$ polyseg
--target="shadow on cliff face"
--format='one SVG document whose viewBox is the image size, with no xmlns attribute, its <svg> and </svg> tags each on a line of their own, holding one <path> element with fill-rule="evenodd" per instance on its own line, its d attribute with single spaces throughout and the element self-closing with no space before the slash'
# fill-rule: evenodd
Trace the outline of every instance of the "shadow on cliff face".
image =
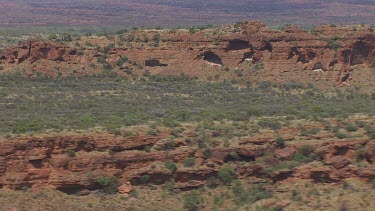
<svg viewBox="0 0 375 211">
<path fill-rule="evenodd" d="M 350 64 L 353 65 L 357 65 L 366 63 L 368 61 L 373 49 L 372 47 L 367 45 L 361 41 L 359 41 L 354 44 L 351 54 L 351 59 Z"/>
<path fill-rule="evenodd" d="M 154 59 L 150 59 L 145 61 L 145 66 L 148 67 L 164 67 L 168 66 L 168 64 L 164 64 L 159 61 L 160 60 Z"/>
<path fill-rule="evenodd" d="M 300 62 L 304 64 L 308 63 L 316 58 L 316 53 L 312 51 L 310 51 L 306 53 L 301 52 L 296 48 L 298 47 L 292 47 L 288 57 L 288 59 L 294 58 L 292 57 L 296 56 L 298 57 L 297 62 Z"/>
<path fill-rule="evenodd" d="M 321 62 L 317 62 L 316 65 L 315 63 L 312 69 L 315 70 L 320 69 L 324 69 L 324 68 Z"/>
<path fill-rule="evenodd" d="M 210 51 L 203 53 L 203 60 L 204 60 L 211 63 L 218 65 L 224 65 L 220 56 L 215 53 L 214 53 Z"/>
<path fill-rule="evenodd" d="M 251 49 L 252 48 L 248 41 L 243 40 L 239 39 L 233 39 L 235 40 L 230 40 L 228 46 L 227 44 L 227 48 L 225 50 L 226 52 L 230 51 L 239 50 Z"/>
</svg>

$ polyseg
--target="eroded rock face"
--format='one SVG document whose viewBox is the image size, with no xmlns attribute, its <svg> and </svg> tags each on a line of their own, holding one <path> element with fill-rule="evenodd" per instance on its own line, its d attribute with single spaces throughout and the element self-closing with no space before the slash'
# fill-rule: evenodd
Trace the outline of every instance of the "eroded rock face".
<svg viewBox="0 0 375 211">
<path fill-rule="evenodd" d="M 370 163 L 374 162 L 373 147 L 373 142 L 363 139 L 340 141 L 342 140 L 322 142 L 315 147 L 316 151 L 321 156 L 315 159 L 322 161 L 302 164 L 298 168 L 269 172 L 269 168 L 284 162 L 292 161 L 298 146 L 291 146 L 284 149 L 280 149 L 272 145 L 273 140 L 264 144 L 243 143 L 240 147 L 212 148 L 209 153 L 197 147 L 187 147 L 182 145 L 172 149 L 164 150 L 156 149 L 168 136 L 168 133 L 155 136 L 141 135 L 129 137 L 120 137 L 108 134 L 98 134 L 91 136 L 62 136 L 31 138 L 0 142 L 0 187 L 6 189 L 20 189 L 30 187 L 43 187 L 47 186 L 55 188 L 66 193 L 85 193 L 85 191 L 99 189 L 98 178 L 108 176 L 116 176 L 120 182 L 119 191 L 124 194 L 130 193 L 134 185 L 152 184 L 161 185 L 173 180 L 178 188 L 184 190 L 200 187 L 205 184 L 208 179 L 218 177 L 218 172 L 222 166 L 231 163 L 236 173 L 236 177 L 241 179 L 250 178 L 261 181 L 267 180 L 276 183 L 292 178 L 310 179 L 316 182 L 339 182 L 346 178 L 358 178 L 370 181 L 375 175 L 374 168 L 370 165 L 366 167 L 359 167 L 354 164 L 358 158 L 351 151 L 361 146 L 364 150 L 364 159 Z M 168 160 L 173 162 L 179 167 L 175 170 L 166 168 L 164 162 Z M 195 159 L 195 165 L 190 167 L 183 167 L 186 159 L 191 157 Z M 262 161 L 264 155 L 274 154 L 274 156 Z M 145 151 L 146 147 L 155 149 L 150 152 Z"/>
<path fill-rule="evenodd" d="M 65 45 L 37 40 L 31 40 L 5 50 L 0 56 L 0 62 L 5 68 L 14 66 L 24 62 L 41 65 L 31 69 L 38 70 L 49 67 L 42 61 L 50 61 L 63 64 L 73 68 L 77 71 L 81 70 L 85 75 L 95 72 L 87 68 L 92 62 L 96 62 L 97 58 L 105 54 L 109 57 L 105 60 L 115 66 L 122 56 L 126 56 L 135 64 L 133 73 L 141 76 L 143 65 L 152 74 L 178 75 L 182 73 L 203 78 L 207 76 L 207 65 L 214 69 L 214 75 L 223 75 L 223 67 L 228 71 L 239 69 L 247 71 L 253 68 L 264 68 L 263 79 L 282 79 L 284 72 L 291 78 L 316 69 L 321 69 L 326 72 L 324 78 L 332 81 L 336 80 L 336 72 L 355 66 L 369 67 L 374 65 L 375 45 L 375 33 L 368 27 L 359 27 L 361 28 L 324 26 L 314 29 L 313 33 L 307 32 L 295 26 L 290 26 L 280 30 L 274 30 L 266 27 L 263 23 L 255 21 L 249 21 L 240 23 L 239 28 L 231 29 L 224 29 L 219 34 L 213 30 L 205 30 L 191 34 L 185 30 L 155 31 L 150 30 L 146 31 L 141 30 L 122 35 L 126 39 L 131 35 L 140 37 L 145 36 L 152 37 L 158 34 L 163 41 L 157 46 L 138 45 L 131 42 L 132 47 L 126 48 L 116 45 L 117 41 L 107 41 L 113 48 L 106 49 L 105 53 L 99 52 L 93 48 L 87 48 L 83 50 L 84 56 L 78 55 L 73 43 Z M 96 40 L 83 37 L 81 45 L 88 41 L 92 42 Z M 298 68 L 299 72 L 290 72 Z M 98 44 L 106 45 L 98 41 Z M 38 60 L 42 64 L 36 64 Z M 234 76 L 228 73 L 230 78 Z M 251 73 L 248 77 L 252 77 Z"/>
<path fill-rule="evenodd" d="M 63 62 L 70 61 L 72 56 L 76 56 L 77 50 L 60 44 L 49 42 L 37 40 L 29 40 L 17 46 L 6 49 L 0 57 L 3 64 L 19 64 L 27 60 L 31 63 L 40 60 L 47 60 Z"/>
</svg>

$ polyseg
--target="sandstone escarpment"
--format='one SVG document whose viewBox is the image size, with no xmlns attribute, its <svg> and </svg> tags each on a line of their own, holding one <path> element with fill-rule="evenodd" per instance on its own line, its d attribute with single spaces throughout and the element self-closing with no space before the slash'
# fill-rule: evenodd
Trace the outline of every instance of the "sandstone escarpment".
<svg viewBox="0 0 375 211">
<path fill-rule="evenodd" d="M 253 181 L 269 181 L 275 183 L 290 179 L 306 179 L 316 182 L 339 182 L 349 178 L 357 178 L 368 181 L 374 178 L 375 170 L 372 164 L 375 160 L 374 141 L 367 138 L 362 138 L 341 140 L 328 136 L 320 136 L 322 140 L 313 142 L 310 148 L 301 151 L 305 143 L 294 142 L 295 136 L 284 136 L 288 144 L 285 148 L 281 148 L 274 142 L 275 138 L 266 134 L 250 137 L 244 137 L 240 139 L 240 146 L 219 146 L 211 148 L 203 148 L 192 145 L 192 141 L 198 141 L 196 135 L 192 134 L 188 137 L 168 141 L 168 131 L 155 135 L 140 135 L 125 137 L 106 134 L 82 135 L 62 135 L 42 137 L 20 138 L 13 140 L 3 140 L 0 144 L 0 187 L 6 189 L 23 189 L 33 187 L 52 187 L 67 193 L 75 193 L 83 191 L 99 189 L 98 178 L 114 176 L 118 178 L 121 184 L 134 185 L 150 184 L 159 185 L 174 181 L 174 188 L 185 190 L 201 187 L 214 178 L 218 178 L 218 173 L 222 167 L 228 164 L 233 165 L 237 178 L 242 179 L 252 178 Z M 285 169 L 277 169 L 284 162 L 294 162 L 298 156 L 310 156 L 314 152 L 316 161 L 303 163 L 293 168 Z M 359 148 L 364 162 L 371 163 L 367 166 L 357 166 Z M 176 169 L 166 168 L 166 161 L 175 163 Z M 186 165 L 187 158 L 194 159 L 193 163 Z"/>
<path fill-rule="evenodd" d="M 323 69 L 323 78 L 329 81 L 336 81 L 340 71 L 351 68 L 362 67 L 372 67 L 374 63 L 375 43 L 375 34 L 368 26 L 354 27 L 324 26 L 314 29 L 311 33 L 294 26 L 289 26 L 279 30 L 267 28 L 262 22 L 250 21 L 239 24 L 224 26 L 220 28 L 208 29 L 200 31 L 174 30 L 137 30 L 121 35 L 117 35 L 110 39 L 99 37 L 82 37 L 80 40 L 65 44 L 60 44 L 35 40 L 31 40 L 16 46 L 6 49 L 0 56 L 1 65 L 7 69 L 11 69 L 19 65 L 27 68 L 26 72 L 30 75 L 37 71 L 43 71 L 51 75 L 72 73 L 72 69 L 77 74 L 94 74 L 101 71 L 98 57 L 104 57 L 106 63 L 111 64 L 114 71 L 121 75 L 144 75 L 145 71 L 149 74 L 176 75 L 185 74 L 199 77 L 203 79 L 210 78 L 221 79 L 241 77 L 250 80 L 269 80 L 281 81 L 289 79 L 296 79 L 311 75 L 313 69 Z M 118 63 L 121 58 L 126 56 L 128 61 Z"/>
</svg>

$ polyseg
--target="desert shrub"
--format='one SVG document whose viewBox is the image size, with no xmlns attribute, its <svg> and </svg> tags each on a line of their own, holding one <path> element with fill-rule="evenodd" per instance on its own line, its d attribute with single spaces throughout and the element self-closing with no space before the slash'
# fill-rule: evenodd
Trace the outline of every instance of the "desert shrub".
<svg viewBox="0 0 375 211">
<path fill-rule="evenodd" d="M 128 30 L 126 29 L 121 29 L 117 31 L 116 32 L 117 35 L 123 34 L 128 32 Z"/>
<path fill-rule="evenodd" d="M 103 48 L 103 52 L 107 54 L 109 54 L 111 51 L 115 46 L 115 44 L 113 43 L 109 43 L 108 45 Z"/>
<path fill-rule="evenodd" d="M 170 118 L 168 118 L 163 120 L 163 124 L 167 127 L 173 128 L 178 127 L 179 127 L 182 125 L 175 120 Z"/>
<path fill-rule="evenodd" d="M 177 165 L 172 161 L 167 161 L 164 163 L 166 168 L 170 170 L 171 170 L 172 173 L 176 172 L 177 168 Z"/>
<path fill-rule="evenodd" d="M 62 35 L 61 40 L 65 42 L 69 42 L 72 41 L 72 37 L 71 34 L 65 33 L 63 34 Z"/>
<path fill-rule="evenodd" d="M 313 152 L 315 151 L 314 146 L 310 145 L 305 145 L 300 148 L 299 148 L 297 153 L 294 155 L 293 160 L 296 162 L 302 163 L 306 163 L 311 162 L 317 158 L 317 155 Z"/>
<path fill-rule="evenodd" d="M 106 63 L 106 58 L 102 56 L 98 57 L 97 60 L 98 62 L 103 64 Z"/>
<path fill-rule="evenodd" d="M 144 70 L 143 75 L 145 77 L 147 77 L 151 75 L 151 72 L 148 70 Z"/>
<path fill-rule="evenodd" d="M 210 158 L 212 155 L 212 150 L 209 148 L 205 148 L 203 151 L 203 156 L 204 154 L 205 158 Z"/>
<path fill-rule="evenodd" d="M 326 39 L 326 41 L 328 45 L 328 47 L 335 51 L 337 51 L 340 47 L 340 46 L 337 42 L 340 38 L 338 36 L 334 36 L 328 39 Z"/>
<path fill-rule="evenodd" d="M 258 88 L 262 90 L 267 90 L 271 88 L 272 88 L 272 83 L 269 81 L 263 81 L 258 84 Z"/>
<path fill-rule="evenodd" d="M 292 190 L 292 200 L 295 201 L 301 201 L 302 199 L 301 194 L 296 190 Z"/>
<path fill-rule="evenodd" d="M 106 62 L 103 66 L 104 70 L 112 70 L 113 68 L 113 66 L 111 64 L 107 63 Z"/>
<path fill-rule="evenodd" d="M 203 205 L 203 199 L 197 191 L 194 191 L 190 193 L 184 195 L 184 208 L 188 210 L 189 211 L 196 211 L 200 210 Z"/>
<path fill-rule="evenodd" d="M 142 184 L 145 184 L 149 181 L 150 177 L 149 175 L 143 175 L 140 179 Z"/>
<path fill-rule="evenodd" d="M 79 56 L 83 56 L 84 55 L 84 51 L 78 51 L 77 54 Z"/>
<path fill-rule="evenodd" d="M 302 89 L 304 88 L 304 85 L 302 83 L 298 82 L 288 82 L 290 83 L 286 83 L 282 84 L 279 86 L 281 89 L 289 91 L 289 90 Z"/>
<path fill-rule="evenodd" d="M 150 152 L 151 150 L 151 146 L 145 146 L 144 149 L 145 152 Z"/>
<path fill-rule="evenodd" d="M 262 63 L 256 63 L 253 67 L 254 70 L 258 71 L 264 69 L 264 64 Z"/>
<path fill-rule="evenodd" d="M 244 74 L 242 73 L 244 72 L 238 69 L 236 69 L 235 72 L 236 76 L 239 77 L 243 77 Z"/>
<path fill-rule="evenodd" d="M 2 66 L 0 66 L 0 71 L 4 70 L 4 67 Z"/>
<path fill-rule="evenodd" d="M 368 124 L 366 122 L 362 121 L 357 121 L 356 120 L 355 125 L 360 128 L 365 128 Z"/>
<path fill-rule="evenodd" d="M 305 155 L 309 155 L 313 153 L 315 150 L 314 146 L 310 145 L 306 145 L 302 146 L 298 151 L 302 154 Z"/>
<path fill-rule="evenodd" d="M 229 154 L 230 157 L 234 160 L 239 160 L 240 158 L 240 157 L 237 152 L 233 151 L 232 150 Z"/>
<path fill-rule="evenodd" d="M 207 187 L 211 188 L 215 188 L 220 185 L 219 184 L 220 181 L 215 177 L 210 177 L 210 178 L 206 180 L 206 183 Z"/>
<path fill-rule="evenodd" d="M 350 211 L 349 207 L 345 204 L 347 203 L 342 203 L 339 209 L 339 211 Z"/>
<path fill-rule="evenodd" d="M 232 191 L 234 195 L 234 201 L 238 206 L 242 206 L 247 204 L 256 202 L 256 201 L 272 197 L 272 193 L 271 191 L 266 189 L 263 184 L 252 185 L 251 187 L 247 188 L 239 181 L 238 180 L 233 183 L 232 187 Z"/>
<path fill-rule="evenodd" d="M 196 33 L 196 29 L 193 25 L 193 27 L 189 28 L 189 33 L 191 34 L 195 34 Z"/>
<path fill-rule="evenodd" d="M 352 124 L 348 124 L 345 126 L 345 130 L 349 132 L 354 132 L 358 130 L 358 127 L 356 125 Z"/>
<path fill-rule="evenodd" d="M 95 63 L 91 63 L 90 66 L 92 68 L 96 69 L 97 67 Z"/>
<path fill-rule="evenodd" d="M 369 125 L 368 125 L 365 127 L 366 135 L 368 135 L 370 138 L 375 139 L 375 129 Z"/>
<path fill-rule="evenodd" d="M 133 42 L 135 39 L 135 35 L 133 34 L 129 34 L 128 36 L 127 34 L 126 41 L 129 42 Z"/>
<path fill-rule="evenodd" d="M 76 152 L 72 149 L 71 149 L 67 150 L 67 152 L 68 156 L 72 158 L 76 156 Z"/>
<path fill-rule="evenodd" d="M 219 179 L 225 184 L 230 184 L 232 182 L 235 177 L 235 172 L 232 166 L 228 165 L 225 165 L 219 169 L 218 174 Z"/>
<path fill-rule="evenodd" d="M 285 146 L 285 142 L 283 138 L 281 137 L 277 137 L 275 141 L 277 146 L 281 148 L 284 148 Z"/>
<path fill-rule="evenodd" d="M 87 41 L 86 43 L 85 41 L 85 46 L 91 47 L 95 47 L 94 46 L 92 43 Z"/>
<path fill-rule="evenodd" d="M 160 34 L 155 34 L 152 39 L 155 44 L 159 44 L 160 40 Z"/>
<path fill-rule="evenodd" d="M 0 107 L 0 133 L 11 133 L 40 132 L 49 129 L 66 129 L 79 130 L 89 128 L 79 120 L 84 115 L 92 115 L 94 125 L 112 130 L 120 127 L 155 122 L 164 123 L 174 129 L 180 122 L 189 121 L 199 121 L 203 119 L 215 120 L 225 119 L 232 121 L 243 121 L 252 116 L 267 116 L 267 120 L 260 124 L 266 127 L 277 128 L 282 124 L 271 124 L 279 116 L 292 116 L 298 119 L 308 118 L 318 114 L 309 111 L 314 107 L 320 106 L 325 110 L 317 115 L 326 115 L 330 117 L 337 117 L 343 114 L 351 115 L 357 113 L 375 115 L 375 104 L 368 102 L 369 98 L 364 97 L 346 98 L 346 93 L 341 93 L 340 98 L 326 96 L 318 90 L 310 90 L 315 94 L 307 96 L 291 93 L 282 94 L 269 90 L 260 90 L 255 87 L 248 87 L 238 88 L 227 82 L 206 83 L 187 76 L 167 76 L 155 75 L 149 76 L 147 81 L 135 81 L 131 83 L 124 83 L 127 77 L 119 77 L 115 71 L 104 71 L 95 75 L 82 77 L 77 74 L 57 78 L 37 77 L 24 78 L 21 70 L 11 74 L 1 76 Z M 24 98 L 21 103 L 19 98 L 9 98 L 5 96 L 28 96 L 31 89 L 35 99 Z M 375 137 L 375 133 L 368 124 L 364 124 L 367 129 L 366 134 L 371 137 Z M 130 68 L 126 72 L 132 75 L 133 73 Z M 182 96 L 189 96 L 189 101 Z M 96 94 L 92 95 L 93 89 Z M 203 147 L 207 147 L 209 142 Z"/>
<path fill-rule="evenodd" d="M 277 130 L 281 128 L 281 125 L 279 121 L 273 119 L 265 118 L 263 119 L 261 119 L 258 123 L 258 125 L 263 127 L 265 128 L 269 128 L 275 130 Z"/>
<path fill-rule="evenodd" d="M 163 185 L 163 189 L 164 189 L 171 192 L 174 190 L 175 185 L 175 181 L 172 179 L 173 180 L 169 181 Z"/>
<path fill-rule="evenodd" d="M 347 138 L 347 135 L 341 132 L 337 132 L 336 131 L 335 136 L 340 139 L 344 139 Z"/>
<path fill-rule="evenodd" d="M 318 128 L 312 128 L 309 132 L 309 134 L 314 135 L 318 134 L 320 131 L 320 129 Z"/>
<path fill-rule="evenodd" d="M 124 63 L 128 61 L 128 57 L 126 56 L 121 56 L 119 60 L 118 60 L 116 64 L 118 67 L 122 67 Z"/>
<path fill-rule="evenodd" d="M 371 183 L 372 188 L 374 188 L 375 190 L 375 178 L 370 181 Z"/>
<path fill-rule="evenodd" d="M 189 167 L 194 166 L 195 162 L 195 158 L 193 157 L 189 157 L 184 160 L 184 165 L 185 167 Z"/>
<path fill-rule="evenodd" d="M 362 146 L 358 146 L 356 150 L 356 157 L 357 161 L 361 161 L 365 159 L 365 148 Z"/>
<path fill-rule="evenodd" d="M 97 183 L 100 185 L 103 192 L 109 194 L 114 194 L 118 192 L 117 187 L 119 186 L 119 182 L 117 178 L 118 177 L 112 176 L 104 176 L 97 179 Z"/>
</svg>

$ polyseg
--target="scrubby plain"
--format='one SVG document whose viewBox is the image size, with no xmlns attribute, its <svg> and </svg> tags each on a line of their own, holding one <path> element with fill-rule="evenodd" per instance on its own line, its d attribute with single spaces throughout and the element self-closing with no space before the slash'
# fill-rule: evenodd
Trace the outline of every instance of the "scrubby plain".
<svg viewBox="0 0 375 211">
<path fill-rule="evenodd" d="M 130 80 L 104 71 L 102 75 L 79 77 L 52 78 L 42 75 L 26 78 L 19 74 L 3 75 L 0 84 L 1 128 L 2 142 L 12 142 L 22 151 L 22 140 L 36 141 L 42 138 L 72 136 L 87 136 L 98 137 L 104 134 L 109 139 L 149 136 L 156 138 L 156 143 L 127 151 L 118 151 L 114 148 L 103 148 L 88 152 L 84 149 L 72 147 L 70 142 L 57 156 L 65 156 L 72 167 L 80 160 L 93 159 L 98 156 L 115 161 L 123 153 L 140 157 L 162 153 L 170 154 L 171 160 L 157 160 L 146 165 L 138 164 L 140 171 L 132 176 L 134 189 L 129 195 L 117 195 L 117 187 L 122 184 L 126 174 L 112 174 L 95 175 L 90 171 L 81 180 L 89 180 L 88 191 L 81 187 L 62 186 L 57 190 L 46 187 L 31 187 L 34 181 L 44 181 L 43 178 L 31 178 L 16 186 L 18 190 L 2 190 L 0 206 L 5 209 L 25 210 L 99 210 L 104 209 L 121 210 L 345 210 L 373 210 L 374 180 L 366 172 L 373 171 L 375 129 L 374 128 L 375 94 L 362 92 L 356 87 L 327 90 L 318 89 L 311 84 L 303 84 L 295 82 L 280 84 L 265 81 L 258 84 L 222 82 L 204 82 L 184 76 L 146 76 L 139 80 Z M 192 177 L 190 181 L 181 184 L 179 175 L 194 175 L 203 170 L 211 172 L 212 176 Z M 240 150 L 260 147 L 256 155 L 250 155 Z M 181 158 L 175 155 L 183 156 L 187 148 L 196 152 Z M 158 179 L 159 173 L 168 179 L 160 183 Z M 76 172 L 87 172 L 79 167 Z M 37 167 L 33 164 L 32 171 Z"/>
</svg>

